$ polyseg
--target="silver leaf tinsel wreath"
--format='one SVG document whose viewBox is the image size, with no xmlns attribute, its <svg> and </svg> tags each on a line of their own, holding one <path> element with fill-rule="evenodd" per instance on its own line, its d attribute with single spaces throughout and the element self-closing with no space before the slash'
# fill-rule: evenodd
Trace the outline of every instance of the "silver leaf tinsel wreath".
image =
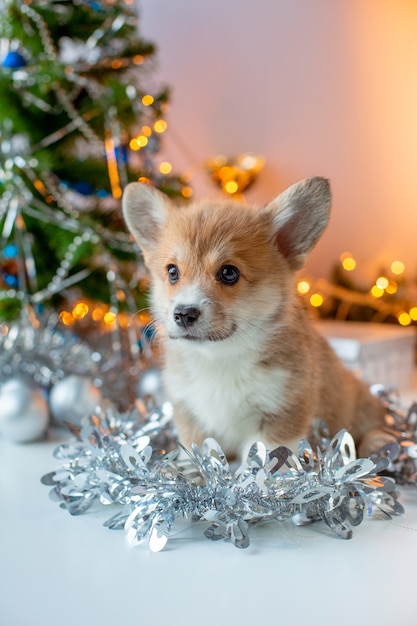
<svg viewBox="0 0 417 626">
<path fill-rule="evenodd" d="M 53 455 L 63 463 L 62 468 L 43 476 L 42 483 L 53 487 L 50 495 L 73 515 L 82 514 L 94 505 L 119 505 L 119 512 L 104 523 L 110 529 L 124 528 L 129 545 L 137 545 L 147 540 L 152 551 L 160 551 L 172 535 L 176 522 L 183 519 L 206 524 L 205 536 L 211 540 L 228 539 L 238 548 L 249 547 L 249 528 L 259 523 L 278 522 L 291 518 L 297 525 L 322 520 L 339 536 L 345 539 L 352 538 L 353 528 L 363 521 L 365 513 L 388 519 L 404 512 L 396 491 L 396 481 L 415 484 L 417 469 L 417 409 L 415 405 L 404 415 L 382 390 L 387 406 L 387 428 L 396 435 L 398 443 L 389 444 L 370 458 L 357 460 L 353 437 L 344 429 L 330 440 L 324 424 L 317 422 L 311 437 L 315 447 L 305 440 L 300 440 L 298 454 L 282 446 L 268 452 L 261 442 L 254 443 L 245 461 L 233 470 L 216 440 L 207 438 L 201 447 L 194 445 L 187 451 L 176 441 L 169 402 L 149 409 L 140 400 L 133 412 L 121 415 L 110 404 L 81 428 L 73 428 L 77 440 L 59 446 Z"/>
</svg>

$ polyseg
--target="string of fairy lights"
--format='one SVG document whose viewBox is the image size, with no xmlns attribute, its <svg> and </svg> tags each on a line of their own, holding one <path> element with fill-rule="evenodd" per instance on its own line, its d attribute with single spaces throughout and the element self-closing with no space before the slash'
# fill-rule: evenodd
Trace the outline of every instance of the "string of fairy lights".
<svg viewBox="0 0 417 626">
<path fill-rule="evenodd" d="M 417 295 L 407 288 L 404 263 L 397 259 L 390 264 L 389 271 L 379 274 L 373 283 L 365 288 L 358 285 L 323 279 L 313 280 L 300 278 L 297 287 L 300 294 L 321 317 L 333 316 L 339 319 L 350 319 L 351 308 L 361 306 L 373 310 L 372 321 L 395 321 L 404 327 L 417 323 Z M 118 117 L 107 110 L 105 148 L 111 195 L 115 200 L 120 199 L 125 182 L 124 165 L 120 155 L 120 148 L 128 148 L 130 160 L 140 154 L 144 161 L 152 160 L 154 165 L 148 168 L 151 173 L 138 176 L 140 182 L 152 184 L 151 176 L 156 169 L 162 179 L 173 173 L 173 164 L 163 157 L 158 161 L 152 143 L 159 145 L 161 136 L 167 131 L 169 124 L 161 115 L 167 112 L 168 102 L 158 101 L 158 94 L 139 92 L 135 85 L 127 84 L 126 95 L 135 106 L 143 122 L 131 137 L 125 137 L 126 131 L 121 129 Z M 65 229 L 72 230 L 72 220 L 78 220 L 80 209 L 72 206 L 65 190 L 61 189 L 43 173 L 42 179 L 35 165 L 30 149 L 27 154 L 21 151 L 4 161 L 3 177 L 6 182 L 14 181 L 17 186 L 21 180 L 16 176 L 16 168 L 23 171 L 44 202 L 41 208 L 35 206 L 35 194 L 30 190 L 30 202 L 25 202 L 25 210 L 36 214 L 39 219 L 51 219 L 51 213 L 47 207 L 56 204 L 58 211 L 54 224 L 62 217 Z M 94 243 L 99 235 L 105 240 L 117 240 L 121 247 L 128 244 L 126 233 L 109 231 L 102 225 L 96 231 L 74 228 L 74 238 L 45 290 L 27 289 L 31 285 L 6 285 L 0 292 L 0 299 L 22 298 L 30 290 L 33 302 L 41 302 L 48 296 L 70 286 L 69 281 L 76 282 L 80 275 L 71 278 L 69 274 L 78 246 L 90 240 Z M 213 181 L 226 195 L 239 200 L 244 192 L 254 183 L 265 162 L 264 157 L 248 152 L 232 157 L 218 155 L 209 159 L 202 165 Z M 112 328 L 116 322 L 123 325 L 123 313 L 116 314 L 111 305 L 95 304 L 83 298 L 76 301 L 60 312 L 61 321 L 68 326 L 90 318 L 105 329 Z M 68 125 L 42 139 L 42 148 L 50 146 L 73 130 L 74 123 L 90 141 L 94 139 L 89 122 L 94 110 L 82 115 L 74 109 L 69 94 L 60 86 L 56 91 L 57 98 L 68 114 Z M 101 67 L 110 66 L 113 70 L 122 69 L 129 64 L 142 65 L 145 61 L 145 56 L 138 54 L 131 57 L 105 54 L 99 60 L 90 55 L 97 54 L 97 45 L 106 34 L 98 28 L 80 50 L 79 63 L 85 58 Z M 52 40 L 46 22 L 28 1 L 22 4 L 22 12 L 33 20 L 40 37 L 46 57 L 56 60 L 60 54 Z M 67 62 L 64 75 L 75 85 L 93 91 L 98 88 L 96 82 L 77 70 L 77 63 Z M 354 275 L 358 264 L 352 254 L 345 252 L 340 257 L 340 266 L 347 275 Z M 189 176 L 185 172 L 180 179 L 179 196 L 189 200 L 193 194 Z M 119 31 L 126 18 L 117 17 L 111 22 L 110 29 L 113 34 Z M 16 67 L 14 73 L 27 76 L 28 69 Z M 121 302 L 125 296 L 124 290 L 115 290 Z M 131 0 L 125 0 L 125 4 L 131 4 Z"/>
<path fill-rule="evenodd" d="M 360 319 L 360 311 L 367 310 L 366 321 L 398 323 L 402 326 L 409 326 L 417 323 L 417 291 L 414 286 L 414 282 L 407 279 L 405 264 L 400 260 L 393 260 L 389 265 L 388 269 L 377 274 L 376 278 L 366 286 L 360 286 L 359 279 L 353 280 L 358 270 L 358 262 L 350 252 L 343 252 L 339 258 L 339 265 L 334 273 L 340 279 L 331 281 L 323 278 L 312 280 L 301 276 L 297 283 L 297 289 L 299 293 L 311 308 L 316 310 L 318 317 L 334 317 L 338 319 L 352 319 L 351 312 L 354 306 L 357 315 L 356 319 Z"/>
<path fill-rule="evenodd" d="M 136 18 L 127 13 L 110 12 L 104 28 L 97 27 L 85 42 L 62 37 L 58 42 L 53 40 L 49 25 L 35 4 L 28 0 L 15 8 L 23 20 L 28 18 L 40 43 L 39 64 L 22 42 L 16 50 L 17 40 L 11 39 L 2 54 L 2 66 L 10 80 L 9 90 L 18 89 L 34 107 L 47 113 L 52 111 L 45 97 L 32 94 L 31 87 L 38 74 L 50 82 L 49 66 L 43 67 L 43 60 L 54 61 L 61 72 L 51 87 L 62 110 L 67 113 L 67 122 L 35 143 L 28 140 L 18 142 L 11 129 L 0 129 L 0 182 L 5 184 L 0 203 L 0 220 L 6 216 L 6 226 L 13 224 L 0 234 L 7 243 L 13 226 L 20 236 L 18 225 L 21 221 L 22 240 L 29 242 L 25 247 L 10 244 L 7 250 L 15 256 L 4 257 L 0 252 L 0 262 L 4 270 L 0 276 L 0 300 L 7 302 L 27 301 L 31 304 L 41 304 L 50 297 L 76 284 L 88 275 L 89 271 L 70 274 L 74 259 L 81 245 L 101 243 L 123 253 L 132 253 L 130 234 L 99 222 L 93 228 L 77 222 L 90 210 L 103 208 L 104 215 L 110 207 L 116 207 L 127 181 L 127 168 L 146 173 L 137 178 L 142 182 L 158 185 L 187 200 L 193 194 L 187 176 L 175 176 L 170 161 L 158 159 L 161 135 L 166 132 L 169 124 L 161 117 L 169 110 L 165 91 L 143 92 L 132 73 L 128 72 L 124 90 L 136 119 L 142 123 L 141 128 L 125 124 L 115 106 L 103 107 L 102 97 L 104 87 L 97 78 L 104 69 L 118 70 L 145 64 L 149 50 L 130 56 L 125 37 L 122 48 L 113 37 L 128 23 L 136 24 Z M 82 158 L 87 154 L 102 159 L 103 146 L 108 175 L 109 189 L 94 188 L 79 195 L 77 186 L 54 178 L 38 161 L 33 151 L 48 149 L 75 132 L 80 132 L 79 148 Z M 41 289 L 26 280 L 30 263 L 34 264 L 35 257 L 20 216 L 27 215 L 43 223 L 52 223 L 65 231 L 73 232 L 74 236 L 46 287 Z M 106 327 L 112 328 L 116 321 L 111 306 L 92 305 L 79 301 L 68 311 L 61 311 L 65 325 L 71 325 L 82 316 L 93 314 Z M 83 89 L 89 94 L 92 103 L 88 110 L 79 111 L 74 104 L 76 96 Z M 92 122 L 102 113 L 104 108 L 104 137 L 102 142 Z M 98 5 L 90 8 L 93 14 L 102 10 Z M 14 213 L 10 209 L 18 199 L 19 204 Z M 98 74 L 88 72 L 89 68 L 97 68 Z M 17 277 L 20 264 L 25 269 Z M 109 47 L 109 40 L 115 42 L 115 46 Z M 23 265 L 19 261 L 19 255 L 23 256 Z M 123 4 L 134 4 L 127 0 Z"/>
<path fill-rule="evenodd" d="M 153 136 L 155 134 L 160 136 L 168 130 L 168 122 L 164 119 L 160 118 L 155 120 L 152 125 L 144 124 L 136 135 L 129 140 L 129 147 L 131 151 L 137 152 L 147 147 Z M 184 183 L 180 191 L 181 195 L 186 199 L 190 199 L 193 194 L 193 189 L 188 183 L 188 176 L 184 172 L 182 179 Z M 173 166 L 171 162 L 167 160 L 162 160 L 157 166 L 161 175 L 169 175 L 173 170 Z M 149 107 L 153 105 L 154 101 L 154 97 L 150 94 L 145 94 L 141 100 L 144 107 Z M 146 183 L 150 182 L 149 178 L 145 176 L 138 177 L 138 182 Z"/>
</svg>

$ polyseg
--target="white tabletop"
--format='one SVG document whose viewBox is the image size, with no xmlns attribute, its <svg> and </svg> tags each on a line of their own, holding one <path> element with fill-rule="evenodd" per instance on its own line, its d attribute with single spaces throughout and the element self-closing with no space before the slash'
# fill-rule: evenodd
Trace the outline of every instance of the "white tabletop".
<svg viewBox="0 0 417 626">
<path fill-rule="evenodd" d="M 51 455 L 57 441 L 19 445 L 0 441 L 0 625 L 5 626 L 144 625 L 249 625 L 302 623 L 311 626 L 367 624 L 412 626 L 416 625 L 417 487 L 402 488 L 400 500 L 406 509 L 406 514 L 389 521 L 366 519 L 355 531 L 351 541 L 340 540 L 322 523 L 300 528 L 289 522 L 251 529 L 251 546 L 244 551 L 222 541 L 213 542 L 206 539 L 200 526 L 188 527 L 170 540 L 162 553 L 151 553 L 146 544 L 132 549 L 127 546 L 123 531 L 112 531 L 102 526 L 102 521 L 110 516 L 107 511 L 73 517 L 49 499 L 49 488 L 39 483 L 42 475 L 61 466 Z"/>
</svg>

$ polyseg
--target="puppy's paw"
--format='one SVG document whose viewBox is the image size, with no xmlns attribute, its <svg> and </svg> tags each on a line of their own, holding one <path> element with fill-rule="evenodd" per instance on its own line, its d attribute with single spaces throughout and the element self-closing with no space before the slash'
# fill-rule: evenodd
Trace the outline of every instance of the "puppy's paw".
<svg viewBox="0 0 417 626">
<path fill-rule="evenodd" d="M 378 451 L 382 447 L 387 444 L 392 443 L 397 441 L 395 437 L 387 432 L 380 428 L 376 428 L 367 432 L 360 442 L 358 446 L 358 458 L 365 458 Z"/>
</svg>

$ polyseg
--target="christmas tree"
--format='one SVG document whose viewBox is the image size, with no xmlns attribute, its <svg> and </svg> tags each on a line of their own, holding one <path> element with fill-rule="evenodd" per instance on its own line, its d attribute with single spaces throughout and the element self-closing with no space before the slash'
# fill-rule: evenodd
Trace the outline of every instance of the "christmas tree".
<svg viewBox="0 0 417 626">
<path fill-rule="evenodd" d="M 143 350 L 148 321 L 146 296 L 147 286 L 141 256 L 125 227 L 121 212 L 121 196 L 126 183 L 137 180 L 151 184 L 177 200 L 188 198 L 192 192 L 185 179 L 172 173 L 172 166 L 159 157 L 169 96 L 167 87 L 151 87 L 156 47 L 140 36 L 138 15 L 132 0 L 0 0 L 0 406 L 1 434 L 16 441 L 28 441 L 42 435 L 51 415 L 57 422 L 76 421 L 97 405 L 97 393 L 123 410 L 132 405 L 138 394 L 154 393 L 159 383 L 159 372 L 152 368 L 154 352 Z M 148 386 L 144 374 L 149 369 Z"/>
<path fill-rule="evenodd" d="M 167 126 L 164 116 L 169 98 L 168 88 L 149 89 L 156 47 L 139 36 L 137 15 L 132 1 L 94 0 L 1 0 L 0 128 L 0 320 L 15 320 L 28 305 L 36 313 L 46 306 L 61 313 L 61 320 L 68 325 L 84 316 L 90 301 L 105 303 L 103 309 L 95 308 L 97 318 L 110 310 L 113 316 L 124 308 L 139 309 L 144 305 L 144 289 L 140 278 L 127 285 L 136 268 L 138 254 L 121 218 L 120 203 L 123 187 L 131 180 L 147 181 L 172 197 L 185 199 L 192 193 L 185 180 L 172 174 L 170 163 L 157 163 L 161 137 Z M 67 304 L 75 292 L 82 302 Z"/>
</svg>

